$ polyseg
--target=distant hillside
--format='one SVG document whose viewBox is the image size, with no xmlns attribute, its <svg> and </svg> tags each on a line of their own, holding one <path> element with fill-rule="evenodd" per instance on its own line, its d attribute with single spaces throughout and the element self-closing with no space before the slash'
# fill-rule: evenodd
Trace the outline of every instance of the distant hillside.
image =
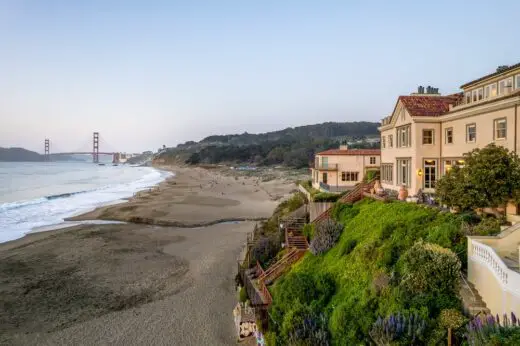
<svg viewBox="0 0 520 346">
<path fill-rule="evenodd" d="M 307 166 L 313 159 L 315 152 L 337 147 L 341 141 L 354 142 L 356 147 L 379 148 L 379 143 L 370 143 L 365 139 L 373 137 L 379 137 L 378 127 L 380 123 L 366 122 L 348 122 L 342 123 L 329 122 L 325 123 L 303 126 L 259 134 L 251 134 L 247 133 L 226 135 L 214 135 L 206 137 L 199 142 L 189 141 L 174 148 L 169 148 L 161 153 L 158 158 L 168 162 L 195 164 L 204 163 L 214 164 L 219 163 L 243 163 L 261 165 L 283 164 L 287 166 L 299 168 Z"/>
<path fill-rule="evenodd" d="M 0 148 L 0 161 L 15 162 L 20 162 L 43 161 L 43 156 L 35 152 L 31 151 L 21 148 Z"/>
</svg>

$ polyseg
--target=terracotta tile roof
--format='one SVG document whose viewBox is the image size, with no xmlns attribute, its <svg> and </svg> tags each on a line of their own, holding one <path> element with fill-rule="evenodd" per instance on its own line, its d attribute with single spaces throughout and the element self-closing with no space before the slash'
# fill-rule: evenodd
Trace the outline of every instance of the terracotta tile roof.
<svg viewBox="0 0 520 346">
<path fill-rule="evenodd" d="M 508 68 L 501 71 L 499 71 L 489 74 L 477 79 L 467 83 L 461 86 L 462 89 L 470 85 L 484 80 L 490 78 L 497 76 L 501 74 L 506 73 L 512 70 L 520 67 L 520 63 L 518 63 L 508 67 Z"/>
<path fill-rule="evenodd" d="M 381 150 L 379 149 L 332 149 L 324 151 L 323 151 L 316 154 L 317 155 L 347 155 L 368 156 L 377 156 L 381 154 Z"/>
<path fill-rule="evenodd" d="M 450 103 L 454 105 L 462 99 L 462 94 L 452 94 L 454 95 L 442 96 L 422 96 L 418 95 L 404 96 L 400 96 L 399 99 L 410 114 L 412 116 L 439 116 L 448 112 Z"/>
</svg>

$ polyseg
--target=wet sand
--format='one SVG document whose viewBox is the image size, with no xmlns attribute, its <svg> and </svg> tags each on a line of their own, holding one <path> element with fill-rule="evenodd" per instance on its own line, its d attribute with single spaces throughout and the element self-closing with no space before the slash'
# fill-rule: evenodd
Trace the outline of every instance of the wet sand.
<svg viewBox="0 0 520 346">
<path fill-rule="evenodd" d="M 23 345 L 231 345 L 236 343 L 232 312 L 236 299 L 234 280 L 237 259 L 244 243 L 246 233 L 252 230 L 254 222 L 221 223 L 199 228 L 185 228 L 199 224 L 211 224 L 223 219 L 243 219 L 269 217 L 277 204 L 277 200 L 294 189 L 294 185 L 280 179 L 264 183 L 255 178 L 237 178 L 199 169 L 179 169 L 176 177 L 162 184 L 158 191 L 143 194 L 128 203 L 104 208 L 90 213 L 84 219 L 100 218 L 126 220 L 135 216 L 156 222 L 178 223 L 184 227 L 160 226 L 143 224 L 86 225 L 33 234 L 11 242 L 0 244 L 0 338 L 0 344 Z"/>
</svg>

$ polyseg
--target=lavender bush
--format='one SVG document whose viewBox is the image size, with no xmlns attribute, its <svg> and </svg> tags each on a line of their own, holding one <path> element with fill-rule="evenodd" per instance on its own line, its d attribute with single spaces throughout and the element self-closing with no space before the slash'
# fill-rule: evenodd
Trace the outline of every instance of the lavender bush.
<svg viewBox="0 0 520 346">
<path fill-rule="evenodd" d="M 398 341 L 404 344 L 411 345 L 416 345 L 423 344 L 424 336 L 426 329 L 426 321 L 417 314 L 411 314 L 407 316 L 400 313 L 396 315 L 391 315 L 383 319 L 384 318 L 379 317 L 374 324 L 369 334 L 376 345 L 389 345 L 394 342 Z"/>
<path fill-rule="evenodd" d="M 305 317 L 302 323 L 294 328 L 293 332 L 289 334 L 289 345 L 311 345 L 330 346 L 330 336 L 327 327 L 327 319 L 324 314 L 316 315 L 312 313 Z"/>
<path fill-rule="evenodd" d="M 481 317 L 477 317 L 470 321 L 467 326 L 466 337 L 468 344 L 472 346 L 491 345 L 517 345 L 520 341 L 520 322 L 514 313 L 511 313 L 510 319 L 507 314 L 504 314 L 501 321 L 498 314 L 496 316 L 488 315 Z"/>
<path fill-rule="evenodd" d="M 323 253 L 327 251 L 335 245 L 339 239 L 343 229 L 343 225 L 332 220 L 328 219 L 318 224 L 314 232 L 314 236 L 310 244 L 310 250 L 314 255 L 318 255 Z"/>
</svg>

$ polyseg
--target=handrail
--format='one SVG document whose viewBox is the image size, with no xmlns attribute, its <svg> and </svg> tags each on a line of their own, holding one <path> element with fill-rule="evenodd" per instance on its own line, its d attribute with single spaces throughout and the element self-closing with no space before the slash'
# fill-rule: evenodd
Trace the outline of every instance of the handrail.
<svg viewBox="0 0 520 346">
<path fill-rule="evenodd" d="M 477 300 L 475 294 L 474 295 L 473 291 L 469 285 L 469 284 L 464 277 L 465 276 L 461 273 L 459 273 L 461 278 L 465 285 L 467 287 L 471 294 L 473 298 L 473 301 L 476 301 Z"/>
<path fill-rule="evenodd" d="M 474 239 L 471 239 L 471 259 L 480 263 L 488 268 L 493 274 L 504 290 L 506 290 L 516 295 L 520 296 L 520 273 L 514 271 L 509 268 L 500 257 L 493 248 Z"/>
</svg>

